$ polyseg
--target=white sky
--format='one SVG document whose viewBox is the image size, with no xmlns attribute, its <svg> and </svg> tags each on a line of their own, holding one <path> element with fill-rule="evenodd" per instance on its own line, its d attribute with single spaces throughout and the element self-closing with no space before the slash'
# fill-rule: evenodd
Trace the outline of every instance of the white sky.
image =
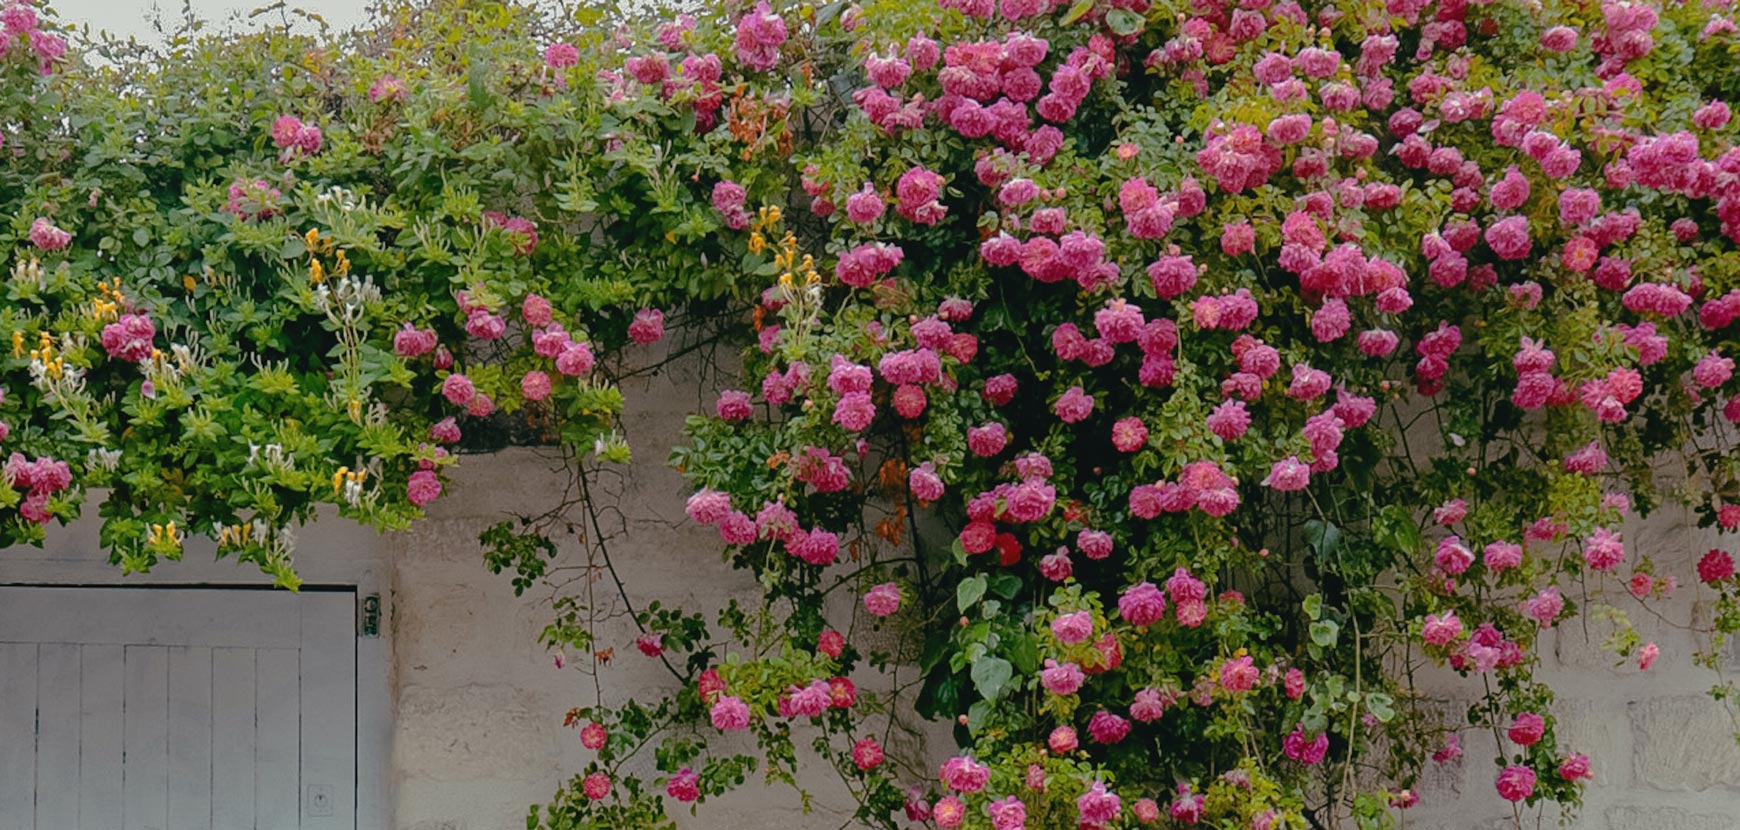
<svg viewBox="0 0 1740 830">
<path fill-rule="evenodd" d="M 62 22 L 74 24 L 88 24 L 95 29 L 104 29 L 119 37 L 134 36 L 145 42 L 155 42 L 157 38 L 149 21 L 157 11 L 161 11 L 168 29 L 173 29 L 182 16 L 183 0 L 47 0 Z M 245 24 L 248 13 L 258 8 L 274 5 L 273 0 L 186 0 L 195 16 L 220 26 L 239 19 Z M 365 0 L 293 0 L 288 5 L 319 14 L 334 28 L 343 29 L 364 22 Z M 279 12 L 272 12 L 269 17 L 259 18 L 276 24 L 281 19 Z"/>
</svg>

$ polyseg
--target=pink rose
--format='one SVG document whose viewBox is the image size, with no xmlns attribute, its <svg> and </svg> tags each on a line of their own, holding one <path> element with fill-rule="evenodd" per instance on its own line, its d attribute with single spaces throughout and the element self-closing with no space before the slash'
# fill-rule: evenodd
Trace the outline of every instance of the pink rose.
<svg viewBox="0 0 1740 830">
<path fill-rule="evenodd" d="M 852 749 L 851 754 L 855 766 L 862 771 L 867 771 L 880 766 L 884 759 L 884 751 L 881 745 L 873 738 L 864 738 L 855 743 Z"/>
<path fill-rule="evenodd" d="M 637 344 L 646 345 L 656 342 L 664 336 L 664 315 L 662 311 L 657 309 L 641 309 L 636 314 L 628 329 L 628 334 L 631 340 Z"/>
<path fill-rule="evenodd" d="M 674 774 L 667 784 L 666 791 L 669 796 L 678 802 L 687 803 L 696 801 L 700 795 L 698 774 L 688 767 L 683 767 Z"/>
<path fill-rule="evenodd" d="M 863 597 L 863 603 L 867 612 L 874 616 L 881 617 L 887 617 L 897 612 L 900 608 L 902 598 L 899 587 L 895 583 L 889 582 L 880 584 L 870 589 Z"/>
<path fill-rule="evenodd" d="M 551 392 L 551 381 L 548 375 L 541 371 L 533 370 L 528 372 L 522 377 L 521 388 L 523 397 L 529 401 L 541 401 L 547 398 Z"/>
<path fill-rule="evenodd" d="M 612 787 L 612 780 L 607 774 L 600 772 L 589 774 L 584 778 L 582 784 L 583 791 L 588 798 L 595 801 L 604 799 L 608 796 Z"/>
<path fill-rule="evenodd" d="M 1501 797 L 1508 801 L 1517 802 L 1528 798 L 1533 795 L 1537 776 L 1533 770 L 1525 766 L 1508 766 L 1500 773 L 1496 782 L 1496 788 Z"/>
<path fill-rule="evenodd" d="M 748 728 L 750 717 L 749 707 L 737 697 L 722 694 L 710 708 L 710 721 L 715 728 L 725 732 L 740 731 Z"/>
<path fill-rule="evenodd" d="M 1541 715 L 1531 712 L 1527 712 L 1517 715 L 1507 733 L 1511 741 L 1523 746 L 1530 746 L 1541 740 L 1545 732 L 1545 722 Z"/>
</svg>

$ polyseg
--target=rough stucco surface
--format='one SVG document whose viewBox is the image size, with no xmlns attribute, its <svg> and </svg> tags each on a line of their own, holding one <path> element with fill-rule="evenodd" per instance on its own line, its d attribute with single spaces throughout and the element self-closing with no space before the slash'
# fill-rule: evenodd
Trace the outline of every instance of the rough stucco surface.
<svg viewBox="0 0 1740 830">
<path fill-rule="evenodd" d="M 463 460 L 444 499 L 412 531 L 384 536 L 332 519 L 304 532 L 298 566 L 311 583 L 359 584 L 384 599 L 381 699 L 391 743 L 386 803 L 392 826 L 406 830 L 494 830 L 524 826 L 527 806 L 547 800 L 560 780 L 583 766 L 589 755 L 560 723 L 567 708 L 594 703 L 593 678 L 571 667 L 561 670 L 535 641 L 548 616 L 534 594 L 516 599 L 507 578 L 484 570 L 476 535 L 509 512 L 538 510 L 553 503 L 565 480 L 536 452 L 521 450 Z M 1663 657 L 1647 676 L 1601 651 L 1604 630 L 1579 624 L 1543 637 L 1543 672 L 1557 689 L 1560 738 L 1595 759 L 1596 778 L 1585 807 L 1568 826 L 1590 830 L 1721 830 L 1740 827 L 1740 751 L 1729 716 L 1704 694 L 1716 678 L 1691 662 L 1697 639 L 1679 627 L 1700 613 L 1697 588 L 1686 584 L 1661 620 L 1626 603 L 1644 636 L 1661 644 Z M 733 598 L 752 603 L 759 595 L 752 581 L 721 562 L 716 536 L 682 521 L 686 485 L 664 462 L 686 415 L 709 403 L 708 382 L 683 364 L 662 375 L 627 384 L 628 434 L 637 461 L 620 480 L 605 482 L 627 535 L 613 543 L 613 558 L 639 605 L 654 599 L 695 609 L 717 609 Z M 0 582 L 242 583 L 259 581 L 245 569 L 211 561 L 206 547 L 147 576 L 122 578 L 102 562 L 93 521 L 52 533 L 46 550 L 0 553 Z M 1406 827 L 1435 830 L 1518 826 L 1493 791 L 1493 738 L 1468 735 L 1463 761 L 1430 770 L 1421 787 L 1423 804 L 1407 814 Z M 815 796 L 814 813 L 805 816 L 790 788 L 751 786 L 683 821 L 687 828 L 837 828 L 845 824 L 851 804 L 832 772 L 811 763 L 802 779 Z M 1673 507 L 1626 529 L 1628 548 L 1656 559 L 1659 572 L 1690 577 L 1692 560 L 1717 542 Z M 616 658 L 600 684 L 607 703 L 671 686 L 670 674 L 634 650 L 631 623 L 617 618 L 601 631 L 601 645 L 616 648 Z M 949 746 L 946 725 L 916 725 L 919 736 L 890 743 L 897 752 L 914 758 Z M 1426 690 L 1452 711 L 1465 708 L 1477 684 L 1436 674 Z M 558 565 L 573 565 L 578 548 L 570 539 Z M 1556 813 L 1537 826 L 1558 826 Z M 1725 662 L 1740 666 L 1738 649 Z"/>
<path fill-rule="evenodd" d="M 593 678 L 573 668 L 582 655 L 568 655 L 569 667 L 562 670 L 535 640 L 548 619 L 537 588 L 516 600 L 505 576 L 491 576 L 482 566 L 476 535 L 505 514 L 553 505 L 567 479 L 537 452 L 516 450 L 494 456 L 465 458 L 452 480 L 452 488 L 417 528 L 386 538 L 392 576 L 391 621 L 398 708 L 395 729 L 396 823 L 407 830 L 475 830 L 523 826 L 528 805 L 548 799 L 559 781 L 581 768 L 592 756 L 560 722 L 567 708 L 594 703 Z M 624 386 L 630 414 L 624 429 L 637 458 L 625 477 L 602 476 L 600 500 L 622 511 L 605 528 L 626 534 L 610 543 L 612 559 L 639 608 L 652 601 L 712 613 L 734 598 L 753 607 L 761 596 L 752 579 L 723 563 L 715 533 L 685 522 L 686 482 L 664 463 L 670 448 L 680 441 L 683 418 L 703 405 L 702 380 L 685 365 L 657 377 Z M 803 815 L 797 794 L 786 786 L 763 787 L 757 782 L 721 801 L 710 802 L 686 828 L 838 828 L 849 818 L 853 804 L 832 772 L 812 762 L 801 780 L 814 797 L 812 815 Z M 600 629 L 600 647 L 614 647 L 615 657 L 600 679 L 605 703 L 620 703 L 627 695 L 670 691 L 676 681 L 660 664 L 635 651 L 633 623 L 619 616 Z M 575 565 L 579 546 L 568 539 L 556 567 Z M 593 586 L 602 603 L 615 593 L 608 579 Z"/>
<path fill-rule="evenodd" d="M 1692 620 L 1706 618 L 1691 566 L 1703 552 L 1721 543 L 1713 533 L 1696 528 L 1687 511 L 1668 505 L 1644 520 L 1628 522 L 1624 535 L 1631 556 L 1645 555 L 1656 561 L 1656 573 L 1679 575 L 1681 587 L 1657 617 L 1628 599 L 1617 604 L 1628 613 L 1643 638 L 1659 643 L 1662 656 L 1647 674 L 1601 648 L 1608 629 L 1581 619 L 1543 637 L 1541 675 L 1558 693 L 1554 711 L 1560 744 L 1592 756 L 1595 778 L 1586 791 L 1586 804 L 1565 826 L 1588 830 L 1733 830 L 1740 827 L 1740 747 L 1734 736 L 1739 725 L 1706 692 L 1720 680 L 1692 660 L 1702 638 L 1684 629 Z M 1409 813 L 1408 827 L 1426 830 L 1516 827 L 1516 821 L 1493 792 L 1495 737 L 1464 733 L 1464 759 L 1435 771 L 1422 785 L 1422 805 Z M 1477 686 L 1442 673 L 1429 680 L 1429 692 L 1466 705 Z M 1538 826 L 1557 827 L 1560 815 L 1550 810 Z M 1622 584 L 1606 585 L 1607 596 L 1624 593 Z M 1524 813 L 1522 827 L 1537 827 L 1533 813 Z M 1724 669 L 1731 671 L 1740 661 L 1730 652 Z M 1566 595 L 1580 601 L 1574 589 Z"/>
</svg>

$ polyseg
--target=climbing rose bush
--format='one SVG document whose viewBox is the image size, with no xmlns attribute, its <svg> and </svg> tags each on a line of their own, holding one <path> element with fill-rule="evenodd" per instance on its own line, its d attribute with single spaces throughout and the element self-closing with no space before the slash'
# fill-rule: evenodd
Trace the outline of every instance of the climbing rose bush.
<svg viewBox="0 0 1740 830">
<path fill-rule="evenodd" d="M 686 511 L 762 589 L 764 602 L 717 615 L 635 603 L 636 652 L 669 668 L 680 691 L 662 698 L 580 700 L 567 718 L 591 758 L 529 825 L 660 829 L 756 775 L 789 784 L 815 755 L 839 771 L 863 825 L 893 828 L 1395 827 L 1429 764 L 1455 762 L 1476 730 L 1498 742 L 1490 797 L 1517 813 L 1577 804 L 1600 759 L 1561 739 L 1538 665 L 1556 627 L 1587 624 L 1642 672 L 1660 656 L 1627 621 L 1680 591 L 1713 596 L 1712 647 L 1740 624 L 1732 553 L 1716 548 L 1679 574 L 1622 532 L 1622 522 L 1677 497 L 1723 531 L 1740 527 L 1733 324 L 1740 314 L 1740 156 L 1729 104 L 1738 92 L 1731 4 L 1379 2 L 929 0 L 824 5 L 713 3 L 670 18 L 586 8 L 566 19 L 522 7 L 385 6 L 372 29 L 322 40 L 282 33 L 187 40 L 154 60 L 89 62 L 26 3 L 7 3 L 1 185 L 14 255 L 5 311 L 3 540 L 40 541 L 45 522 L 72 519 L 87 488 L 105 488 L 103 541 L 129 569 L 176 557 L 194 534 L 295 584 L 287 540 L 321 505 L 386 528 L 402 527 L 441 494 L 452 451 L 513 441 L 561 445 L 582 487 L 589 566 L 612 573 L 589 481 L 596 461 L 626 461 L 612 376 L 674 327 L 688 343 L 746 343 L 736 382 L 690 422 L 672 461 L 695 485 Z M 486 564 L 535 585 L 576 522 L 560 510 L 484 533 Z M 559 596 L 544 642 L 605 672 L 614 649 L 591 596 Z M 892 738 L 910 712 L 951 723 L 957 748 L 907 758 Z"/>
<path fill-rule="evenodd" d="M 758 575 L 776 628 L 742 652 L 692 648 L 690 685 L 660 712 L 712 735 L 752 731 L 775 779 L 792 779 L 801 734 L 841 771 L 869 826 L 1012 827 L 1390 827 L 1421 798 L 1414 788 L 1427 764 L 1455 762 L 1469 730 L 1492 730 L 1501 755 L 1489 778 L 1494 804 L 1577 806 L 1596 760 L 1554 733 L 1553 691 L 1533 674 L 1552 630 L 1585 616 L 1620 658 L 1647 672 L 1659 653 L 1627 620 L 1682 590 L 1716 593 L 1720 629 L 1733 627 L 1732 557 L 1712 550 L 1694 574 L 1669 572 L 1623 536 L 1621 524 L 1669 496 L 1654 470 L 1670 461 L 1704 522 L 1736 526 L 1731 436 L 1740 403 L 1731 384 L 1740 169 L 1728 105 L 1735 33 L 1729 4 L 1191 3 L 948 0 L 828 8 L 727 7 L 628 28 L 595 80 L 624 118 L 625 144 L 687 142 L 734 151 L 693 183 L 745 273 L 764 276 L 741 386 L 725 390 L 672 458 L 696 485 L 687 518 L 716 529 L 734 564 Z M 927 775 L 884 764 L 885 707 L 902 706 L 900 666 L 923 672 L 916 709 L 955 722 L 958 747 Z M 602 798 L 562 796 L 542 817 L 553 827 L 623 822 L 642 792 L 631 786 Z M 912 647 L 858 646 L 834 633 L 893 627 Z M 849 672 L 863 691 L 824 702 Z M 1432 697 L 1476 701 L 1459 712 Z"/>
</svg>

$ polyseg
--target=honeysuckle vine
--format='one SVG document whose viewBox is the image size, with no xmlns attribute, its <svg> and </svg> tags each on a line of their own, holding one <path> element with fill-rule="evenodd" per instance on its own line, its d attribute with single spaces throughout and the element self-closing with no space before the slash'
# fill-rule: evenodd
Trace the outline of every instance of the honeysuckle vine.
<svg viewBox="0 0 1740 830">
<path fill-rule="evenodd" d="M 387 3 L 361 31 L 182 38 L 163 51 L 64 40 L 42 10 L 4 4 L 0 196 L 11 253 L 0 370 L 0 542 L 35 541 L 102 487 L 103 540 L 123 568 L 144 569 L 202 535 L 294 586 L 293 529 L 323 507 L 388 530 L 407 526 L 440 492 L 456 451 L 525 442 L 556 446 L 574 484 L 560 501 L 484 534 L 486 565 L 554 598 L 546 644 L 591 673 L 566 720 L 594 758 L 528 823 L 553 828 L 658 828 L 756 775 L 795 784 L 802 757 L 826 760 L 858 802 L 853 823 L 887 828 L 1389 827 L 1417 804 L 1419 775 L 1478 733 L 1494 741 L 1491 796 L 1521 821 L 1553 804 L 1574 812 L 1600 759 L 1561 738 L 1539 667 L 1552 630 L 1576 622 L 1644 673 L 1662 653 L 1629 623 L 1689 590 L 1713 600 L 1697 657 L 1727 699 L 1716 648 L 1740 623 L 1732 553 L 1639 549 L 1622 524 L 1671 503 L 1725 532 L 1740 528 L 1735 326 L 1740 306 L 1740 157 L 1730 105 L 1740 86 L 1735 10 L 1728 2 L 957 0 L 800 4 L 711 1 L 683 11 Z M 713 408 L 692 417 L 670 461 L 694 483 L 687 519 L 716 529 L 727 563 L 754 574 L 765 602 L 712 616 L 639 602 L 610 555 L 621 536 L 598 477 L 627 458 L 617 386 L 660 342 L 678 357 L 744 343 Z M 663 664 L 682 690 L 660 700 L 609 700 L 600 679 L 630 648 Z M 887 749 L 912 713 L 953 722 L 957 747 L 932 760 Z M 629 616 L 634 643 L 604 641 Z"/>
</svg>

